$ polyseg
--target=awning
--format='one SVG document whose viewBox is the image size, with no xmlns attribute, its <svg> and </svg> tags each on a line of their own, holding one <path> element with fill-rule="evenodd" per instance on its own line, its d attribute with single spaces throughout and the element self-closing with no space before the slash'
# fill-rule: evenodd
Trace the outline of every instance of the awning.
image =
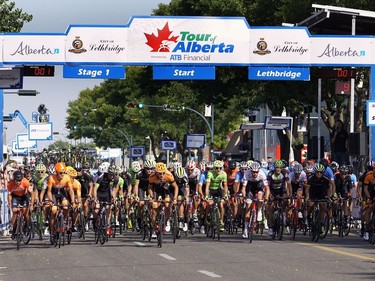
<svg viewBox="0 0 375 281">
<path fill-rule="evenodd" d="M 239 145 L 242 141 L 242 131 L 235 131 L 227 146 L 224 151 L 226 155 L 228 155 L 241 154 L 239 149 Z"/>
</svg>

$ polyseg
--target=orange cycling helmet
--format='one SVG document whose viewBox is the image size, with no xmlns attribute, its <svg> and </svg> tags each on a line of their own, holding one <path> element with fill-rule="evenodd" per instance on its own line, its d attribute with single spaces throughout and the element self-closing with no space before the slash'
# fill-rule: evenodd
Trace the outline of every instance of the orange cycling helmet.
<svg viewBox="0 0 375 281">
<path fill-rule="evenodd" d="M 66 167 L 64 163 L 63 162 L 59 162 L 55 164 L 55 169 L 57 173 L 65 173 L 66 171 Z"/>
<path fill-rule="evenodd" d="M 167 168 L 165 164 L 161 162 L 157 163 L 156 162 L 155 168 L 155 172 L 160 173 L 165 173 L 167 170 Z"/>
</svg>

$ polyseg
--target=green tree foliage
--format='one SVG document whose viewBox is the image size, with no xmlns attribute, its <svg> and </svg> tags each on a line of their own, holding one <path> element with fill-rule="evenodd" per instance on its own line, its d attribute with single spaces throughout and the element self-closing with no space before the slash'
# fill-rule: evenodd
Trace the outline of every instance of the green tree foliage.
<svg viewBox="0 0 375 281">
<path fill-rule="evenodd" d="M 22 28 L 25 22 L 29 22 L 32 20 L 33 16 L 15 7 L 15 2 L 9 2 L 9 0 L 0 0 L 0 32 L 19 32 Z"/>
</svg>

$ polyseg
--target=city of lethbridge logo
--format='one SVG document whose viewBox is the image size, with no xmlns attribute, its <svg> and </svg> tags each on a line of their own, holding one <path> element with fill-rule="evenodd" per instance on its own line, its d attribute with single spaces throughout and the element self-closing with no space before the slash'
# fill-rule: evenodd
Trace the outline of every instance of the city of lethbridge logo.
<svg viewBox="0 0 375 281">
<path fill-rule="evenodd" d="M 267 49 L 268 45 L 266 41 L 264 41 L 264 38 L 260 38 L 260 41 L 258 41 L 257 46 L 257 50 L 254 50 L 253 52 L 254 54 L 263 55 L 270 54 L 271 52 L 271 51 Z"/>
<path fill-rule="evenodd" d="M 151 52 L 170 52 L 170 45 L 176 43 L 179 36 L 171 36 L 172 32 L 172 31 L 169 30 L 168 21 L 162 29 L 157 29 L 157 36 L 153 33 L 149 34 L 145 33 L 144 34 L 147 40 L 146 44 L 152 48 Z"/>
<path fill-rule="evenodd" d="M 78 54 L 83 53 L 87 51 L 84 47 L 83 49 L 83 42 L 80 38 L 80 36 L 76 36 L 72 43 L 72 48 L 67 51 Z"/>
</svg>

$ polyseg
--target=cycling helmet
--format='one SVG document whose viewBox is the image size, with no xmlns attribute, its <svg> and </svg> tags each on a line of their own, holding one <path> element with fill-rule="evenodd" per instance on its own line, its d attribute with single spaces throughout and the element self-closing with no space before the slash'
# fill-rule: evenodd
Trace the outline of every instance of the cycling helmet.
<svg viewBox="0 0 375 281">
<path fill-rule="evenodd" d="M 339 168 L 340 173 L 345 174 L 343 175 L 348 174 L 349 174 L 349 170 L 348 166 L 344 165 L 343 165 L 340 167 Z"/>
<path fill-rule="evenodd" d="M 242 168 L 248 168 L 247 163 L 246 161 L 244 161 L 240 162 L 240 166 L 239 164 L 240 168 L 244 169 Z"/>
<path fill-rule="evenodd" d="M 90 164 L 88 162 L 84 162 L 83 164 L 82 162 L 82 169 L 87 169 L 85 170 L 90 169 Z"/>
<path fill-rule="evenodd" d="M 176 161 L 177 162 L 173 162 L 173 169 L 176 170 L 177 170 L 178 167 L 182 167 L 182 164 L 180 162 Z"/>
<path fill-rule="evenodd" d="M 77 177 L 77 172 L 73 167 L 69 166 L 67 167 L 66 168 L 66 172 L 69 176 L 73 177 Z"/>
<path fill-rule="evenodd" d="M 324 173 L 325 169 L 324 165 L 322 164 L 318 164 L 314 167 L 314 171 L 317 172 L 319 172 Z"/>
<path fill-rule="evenodd" d="M 156 163 L 155 167 L 155 171 L 158 173 L 165 173 L 167 170 L 167 168 L 165 164 L 161 162 L 157 162 L 159 163 Z"/>
<path fill-rule="evenodd" d="M 266 168 L 267 170 L 268 166 L 268 162 L 264 160 L 262 161 L 261 162 L 261 166 L 262 168 Z"/>
<path fill-rule="evenodd" d="M 195 168 L 196 168 L 196 164 L 194 160 L 190 160 L 186 163 L 188 164 L 186 165 L 189 170 L 191 170 Z"/>
<path fill-rule="evenodd" d="M 313 173 L 314 171 L 314 166 L 310 165 L 307 165 L 306 168 L 306 172 L 309 173 Z"/>
<path fill-rule="evenodd" d="M 109 166 L 103 163 L 99 166 L 98 170 L 101 174 L 106 173 L 108 173 L 109 167 Z"/>
<path fill-rule="evenodd" d="M 152 169 L 155 168 L 156 164 L 157 163 L 153 160 L 149 159 L 144 162 L 144 167 L 148 169 Z"/>
<path fill-rule="evenodd" d="M 332 161 L 329 166 L 332 170 L 334 172 L 336 172 L 339 168 L 339 164 L 337 162 L 333 161 Z"/>
<path fill-rule="evenodd" d="M 283 164 L 282 168 L 288 167 L 288 162 L 284 159 L 281 160 L 281 161 Z"/>
<path fill-rule="evenodd" d="M 116 174 L 117 170 L 117 169 L 116 165 L 111 165 L 108 169 L 108 173 L 115 174 Z"/>
<path fill-rule="evenodd" d="M 254 161 L 250 166 L 251 171 L 255 172 L 259 172 L 260 168 L 260 164 L 259 163 Z"/>
<path fill-rule="evenodd" d="M 14 172 L 13 175 L 13 179 L 16 181 L 21 181 L 23 178 L 24 177 L 22 172 L 18 170 Z"/>
<path fill-rule="evenodd" d="M 36 167 L 36 171 L 38 172 L 42 172 L 42 173 L 46 172 L 46 166 L 43 164 L 38 164 Z"/>
<path fill-rule="evenodd" d="M 50 164 L 48 168 L 48 173 L 51 174 L 55 174 L 56 172 L 55 165 L 54 164 Z"/>
<path fill-rule="evenodd" d="M 59 162 L 55 164 L 55 169 L 57 173 L 65 173 L 66 171 L 66 167 L 64 163 L 63 162 Z"/>
<path fill-rule="evenodd" d="M 133 172 L 137 173 L 141 170 L 141 166 L 139 162 L 138 161 L 134 161 L 133 163 L 132 161 L 131 167 L 133 171 Z"/>
<path fill-rule="evenodd" d="M 202 172 L 205 171 L 206 167 L 206 163 L 202 162 L 200 164 L 200 169 Z"/>
<path fill-rule="evenodd" d="M 206 164 L 206 168 L 208 169 L 212 169 L 214 166 L 215 165 L 211 162 L 207 162 Z"/>
<path fill-rule="evenodd" d="M 82 163 L 80 162 L 75 162 L 74 165 L 74 169 L 78 171 L 82 170 Z"/>
<path fill-rule="evenodd" d="M 168 171 L 169 170 L 173 169 L 173 162 L 170 162 L 168 165 L 167 169 L 168 167 Z"/>
<path fill-rule="evenodd" d="M 215 160 L 213 166 L 216 168 L 222 168 L 224 164 L 223 161 L 219 160 Z"/>
<path fill-rule="evenodd" d="M 253 162 L 252 160 L 248 160 L 247 163 L 248 168 L 250 168 L 250 167 Z"/>
<path fill-rule="evenodd" d="M 124 170 L 120 167 L 117 167 L 115 170 L 115 174 L 118 175 L 120 175 L 123 171 Z"/>
<path fill-rule="evenodd" d="M 234 170 L 236 167 L 236 161 L 234 160 L 229 160 L 228 164 L 228 168 L 231 170 Z"/>
<path fill-rule="evenodd" d="M 283 168 L 284 166 L 284 162 L 283 164 L 282 160 L 277 160 L 273 163 L 275 168 Z"/>
<path fill-rule="evenodd" d="M 182 167 L 178 167 L 176 171 L 175 172 L 176 177 L 180 179 L 184 178 L 185 174 L 185 169 Z"/>
<path fill-rule="evenodd" d="M 301 164 L 299 163 L 295 164 L 294 164 L 292 169 L 295 174 L 300 174 L 302 172 L 303 168 Z"/>
</svg>

